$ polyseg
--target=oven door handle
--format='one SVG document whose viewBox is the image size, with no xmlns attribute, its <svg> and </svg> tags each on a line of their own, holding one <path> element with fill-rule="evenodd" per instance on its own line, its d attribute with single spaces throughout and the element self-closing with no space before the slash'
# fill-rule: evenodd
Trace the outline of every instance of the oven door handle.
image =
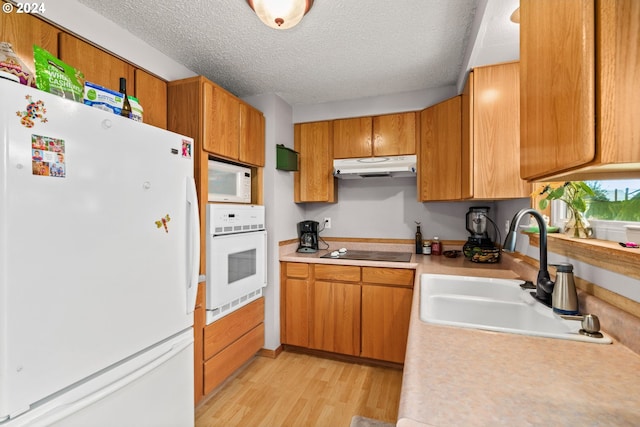
<svg viewBox="0 0 640 427">
<path fill-rule="evenodd" d="M 264 262 L 264 278 L 263 287 L 267 287 L 267 274 L 268 264 L 267 260 L 268 258 L 267 254 L 268 248 L 268 235 L 266 229 L 264 231 L 264 258 L 263 256 Z"/>
<path fill-rule="evenodd" d="M 187 230 L 187 249 L 188 253 L 187 264 L 187 308 L 187 314 L 192 313 L 195 309 L 197 295 L 199 271 L 200 251 L 200 229 L 197 193 L 194 177 L 187 177 L 186 188 L 186 199 L 188 207 Z"/>
</svg>

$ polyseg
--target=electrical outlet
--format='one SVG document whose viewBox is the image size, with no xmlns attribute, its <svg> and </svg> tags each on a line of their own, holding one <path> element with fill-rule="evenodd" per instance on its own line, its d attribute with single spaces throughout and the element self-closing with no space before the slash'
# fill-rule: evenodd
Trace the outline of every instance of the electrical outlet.
<svg viewBox="0 0 640 427">
<path fill-rule="evenodd" d="M 326 229 L 330 229 L 331 227 L 331 218 L 327 217 L 325 217 L 324 220 L 324 228 Z"/>
<path fill-rule="evenodd" d="M 505 220 L 504 231 L 508 234 L 510 226 L 510 220 Z"/>
</svg>

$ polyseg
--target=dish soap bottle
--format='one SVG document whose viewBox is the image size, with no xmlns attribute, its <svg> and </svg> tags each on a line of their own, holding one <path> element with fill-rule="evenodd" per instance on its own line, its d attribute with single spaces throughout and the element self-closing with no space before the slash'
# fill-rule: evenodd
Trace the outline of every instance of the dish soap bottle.
<svg viewBox="0 0 640 427">
<path fill-rule="evenodd" d="M 123 95 L 123 104 L 120 115 L 124 117 L 131 118 L 132 111 L 130 103 L 127 95 L 126 86 L 126 79 L 124 78 L 120 78 L 120 91 Z"/>
<path fill-rule="evenodd" d="M 422 235 L 420 227 L 421 222 L 414 221 L 417 225 L 417 230 L 415 236 L 415 253 L 418 254 L 422 254 L 422 246 L 423 244 L 422 239 Z"/>
</svg>

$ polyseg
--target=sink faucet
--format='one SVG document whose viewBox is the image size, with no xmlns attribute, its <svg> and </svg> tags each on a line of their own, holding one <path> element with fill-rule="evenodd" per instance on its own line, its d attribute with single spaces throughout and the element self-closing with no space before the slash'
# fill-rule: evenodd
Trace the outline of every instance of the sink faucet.
<svg viewBox="0 0 640 427">
<path fill-rule="evenodd" d="M 535 298 L 546 305 L 551 306 L 554 283 L 550 278 L 547 261 L 547 231 L 546 224 L 541 214 L 534 209 L 529 208 L 520 210 L 512 219 L 509 231 L 506 238 L 502 249 L 507 252 L 514 252 L 516 243 L 516 229 L 522 217 L 528 214 L 534 217 L 538 224 L 540 232 L 540 242 L 539 247 L 540 251 L 539 262 L 540 266 L 537 278 Z"/>
</svg>

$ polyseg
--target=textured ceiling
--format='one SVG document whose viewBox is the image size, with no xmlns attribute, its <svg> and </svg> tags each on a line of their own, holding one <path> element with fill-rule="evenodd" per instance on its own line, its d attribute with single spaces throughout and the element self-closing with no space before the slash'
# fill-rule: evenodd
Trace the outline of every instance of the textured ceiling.
<svg viewBox="0 0 640 427">
<path fill-rule="evenodd" d="M 78 0 L 199 75 L 203 75 L 240 97 L 270 93 L 276 93 L 291 105 L 336 101 L 455 85 L 462 69 L 478 0 L 383 0 L 361 1 L 315 0 L 313 7 L 299 25 L 289 30 L 275 30 L 265 26 L 251 10 L 245 0 L 202 0 L 162 2 L 155 0 Z"/>
</svg>

